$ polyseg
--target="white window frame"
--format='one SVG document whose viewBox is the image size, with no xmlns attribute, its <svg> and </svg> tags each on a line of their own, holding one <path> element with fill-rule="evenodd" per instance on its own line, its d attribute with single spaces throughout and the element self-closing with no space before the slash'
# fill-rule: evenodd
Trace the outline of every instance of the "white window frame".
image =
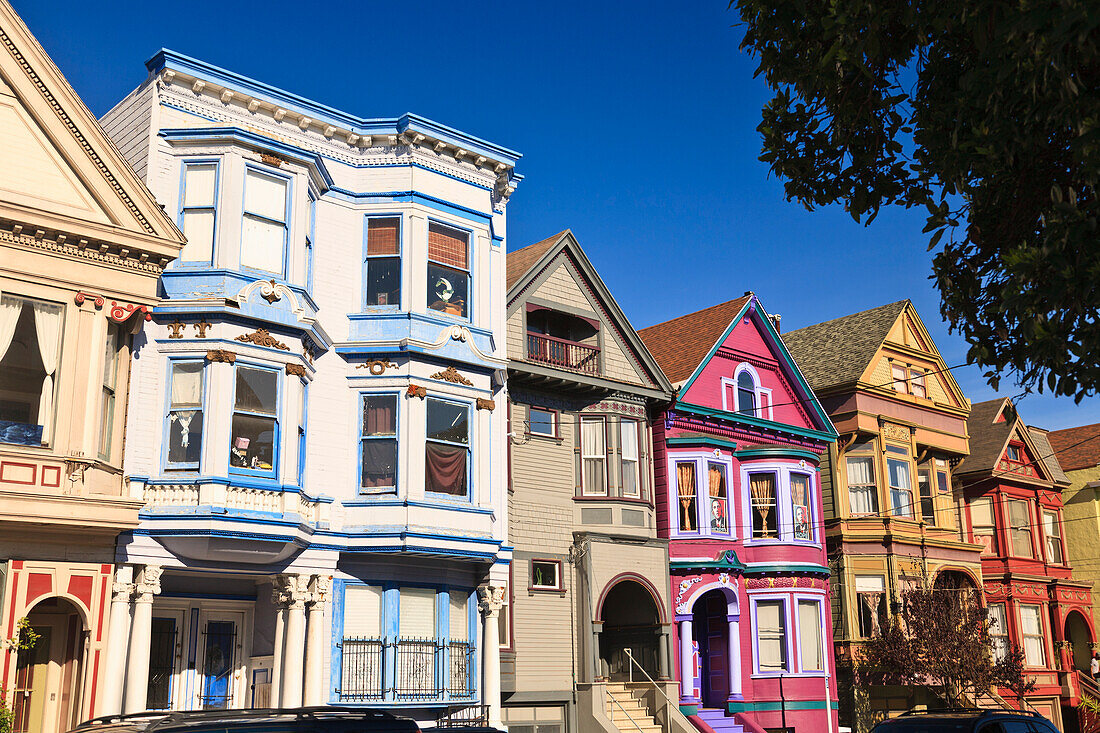
<svg viewBox="0 0 1100 733">
<path fill-rule="evenodd" d="M 548 408 L 537 405 L 527 405 L 528 414 L 527 426 L 527 435 L 550 438 L 560 438 L 560 412 L 551 408 Z M 534 423 L 531 417 L 531 413 L 536 410 L 550 414 L 551 418 L 551 432 L 547 433 L 537 431 L 533 429 Z"/>
<path fill-rule="evenodd" d="M 1062 521 L 1061 512 L 1053 509 L 1045 508 L 1039 505 L 1044 544 L 1044 553 L 1047 564 L 1056 564 L 1060 565 L 1065 564 L 1065 549 L 1062 537 Z M 1053 526 L 1057 533 L 1053 535 L 1048 534 L 1045 520 L 1047 516 L 1053 517 Z M 1054 559 L 1051 554 L 1051 540 L 1056 540 L 1057 542 L 1060 559 Z"/>
<path fill-rule="evenodd" d="M 607 416 L 581 416 L 578 421 L 578 443 L 581 461 L 579 478 L 581 486 L 581 495 L 586 496 L 599 496 L 606 497 L 610 494 L 608 463 Z M 595 423 L 599 424 L 602 437 L 603 449 L 602 454 L 586 454 L 584 444 L 584 423 Z M 585 480 L 585 460 L 599 460 L 603 468 L 603 483 L 602 490 L 592 491 Z"/>
<path fill-rule="evenodd" d="M 738 413 L 737 397 L 738 393 L 738 380 L 742 372 L 748 372 L 753 379 L 756 405 L 752 416 L 764 419 L 773 420 L 773 408 L 772 389 L 763 387 L 759 374 L 754 367 L 746 362 L 742 362 L 736 368 L 732 377 L 721 377 L 721 386 L 722 406 L 724 411 Z M 767 403 L 766 414 L 762 414 L 761 401 L 762 396 L 767 397 Z M 730 405 L 729 394 L 731 388 L 734 402 Z"/>
<path fill-rule="evenodd" d="M 241 205 L 241 232 L 238 262 L 240 269 L 269 274 L 286 280 L 290 259 L 289 246 L 292 216 L 293 188 L 293 177 L 251 163 L 246 165 L 243 179 Z M 243 262 L 243 253 L 245 238 L 245 221 L 250 218 L 271 224 L 280 224 L 283 228 L 281 263 L 279 270 L 266 270 Z M 247 188 L 250 175 L 254 174 L 282 182 L 285 186 L 284 212 L 282 221 L 270 218 L 265 215 L 249 211 L 247 207 Z"/>
<path fill-rule="evenodd" d="M 529 565 L 529 587 L 531 590 L 546 591 L 563 591 L 563 565 L 562 561 L 558 559 L 542 558 L 532 558 Z M 535 563 L 546 565 L 553 565 L 555 568 L 553 584 L 537 583 L 535 580 Z"/>
<path fill-rule="evenodd" d="M 1044 668 L 1048 667 L 1049 651 L 1047 647 L 1047 639 L 1048 633 L 1043 604 L 1031 604 L 1019 603 L 1017 611 L 1017 616 L 1019 625 L 1021 646 L 1025 653 L 1024 666 L 1031 668 Z M 1026 657 L 1027 643 L 1027 638 L 1036 638 L 1036 635 L 1029 635 L 1024 633 L 1023 615 L 1025 608 L 1035 609 L 1039 627 L 1039 636 L 1041 643 L 1042 659 L 1040 664 L 1034 664 Z"/>
</svg>

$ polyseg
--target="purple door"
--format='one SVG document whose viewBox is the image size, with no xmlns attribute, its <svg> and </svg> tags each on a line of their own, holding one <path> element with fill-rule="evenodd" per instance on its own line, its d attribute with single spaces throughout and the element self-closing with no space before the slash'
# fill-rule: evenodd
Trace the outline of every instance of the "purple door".
<svg viewBox="0 0 1100 733">
<path fill-rule="evenodd" d="M 720 591 L 711 591 L 696 605 L 695 622 L 699 624 L 700 656 L 702 663 L 702 702 L 705 707 L 724 708 L 729 696 L 729 665 L 728 656 L 729 644 L 726 600 Z"/>
</svg>

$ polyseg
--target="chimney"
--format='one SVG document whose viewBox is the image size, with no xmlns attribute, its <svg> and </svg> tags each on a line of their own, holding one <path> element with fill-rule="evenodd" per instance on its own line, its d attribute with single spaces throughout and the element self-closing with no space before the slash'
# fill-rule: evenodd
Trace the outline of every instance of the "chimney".
<svg viewBox="0 0 1100 733">
<path fill-rule="evenodd" d="M 781 322 L 782 316 L 779 314 L 769 315 L 774 328 L 777 333 L 781 333 Z"/>
</svg>

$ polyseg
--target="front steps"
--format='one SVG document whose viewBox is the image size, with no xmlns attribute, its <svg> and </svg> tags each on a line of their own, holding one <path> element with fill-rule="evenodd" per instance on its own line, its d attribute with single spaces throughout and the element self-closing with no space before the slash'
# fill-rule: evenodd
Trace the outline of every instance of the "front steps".
<svg viewBox="0 0 1100 733">
<path fill-rule="evenodd" d="M 616 728 L 623 733 L 661 733 L 662 727 L 655 718 L 646 701 L 643 688 L 632 689 L 626 682 L 609 682 L 605 685 L 608 696 L 612 698 L 614 702 L 608 701 L 609 708 L 608 714 Z"/>
<path fill-rule="evenodd" d="M 743 726 L 737 724 L 733 715 L 726 714 L 724 710 L 709 708 L 699 708 L 697 715 L 704 722 L 716 733 L 743 733 Z"/>
</svg>

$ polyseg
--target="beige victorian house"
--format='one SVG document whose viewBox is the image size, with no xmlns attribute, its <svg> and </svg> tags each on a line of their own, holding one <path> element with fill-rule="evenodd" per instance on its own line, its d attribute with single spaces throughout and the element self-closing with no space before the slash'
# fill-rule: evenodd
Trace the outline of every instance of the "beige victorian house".
<svg viewBox="0 0 1100 733">
<path fill-rule="evenodd" d="M 121 472 L 131 336 L 141 329 L 156 300 L 158 275 L 183 245 L 183 238 L 6 0 L 0 0 L 0 413 L 0 638 L 11 639 L 21 618 L 27 617 L 39 638 L 32 650 L 18 654 L 0 645 L 0 686 L 15 709 L 15 732 L 51 733 L 65 730 L 96 713 L 96 701 L 109 669 L 104 656 L 116 536 L 137 525 L 139 502 L 129 496 Z"/>
</svg>

